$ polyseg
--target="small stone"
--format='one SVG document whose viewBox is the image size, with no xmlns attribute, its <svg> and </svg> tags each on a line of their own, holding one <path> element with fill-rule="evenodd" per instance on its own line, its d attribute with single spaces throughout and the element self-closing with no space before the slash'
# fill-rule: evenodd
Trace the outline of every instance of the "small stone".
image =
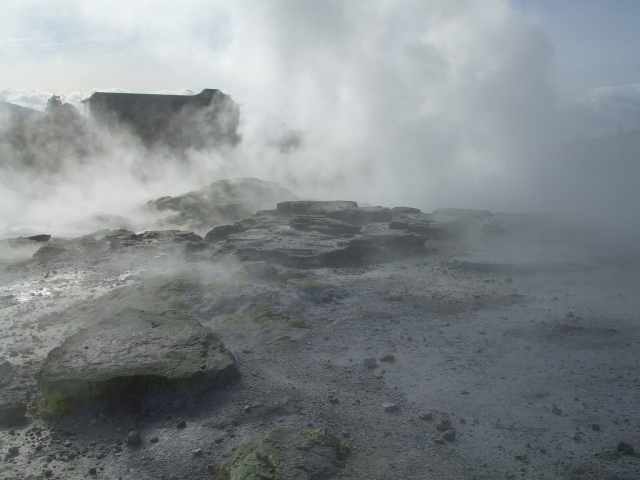
<svg viewBox="0 0 640 480">
<path fill-rule="evenodd" d="M 155 436 L 154 436 L 149 439 L 150 444 L 151 443 L 158 443 L 159 441 L 159 437 Z"/>
<path fill-rule="evenodd" d="M 180 429 L 181 429 L 186 427 L 186 421 L 182 418 L 178 418 L 175 423 L 176 427 Z"/>
<path fill-rule="evenodd" d="M 562 410 L 559 408 L 554 404 L 553 403 L 551 410 L 552 413 L 556 415 L 562 415 Z"/>
<path fill-rule="evenodd" d="M 449 442 L 453 442 L 454 441 L 456 436 L 456 432 L 455 429 L 448 429 L 443 435 L 443 439 Z"/>
<path fill-rule="evenodd" d="M 48 469 L 44 471 L 43 474 L 45 478 L 51 478 L 53 475 L 53 471 L 50 469 Z"/>
<path fill-rule="evenodd" d="M 523 461 L 527 461 L 527 458 L 528 460 L 527 454 L 516 454 L 515 457 L 516 460 Z"/>
<path fill-rule="evenodd" d="M 439 431 L 443 432 L 448 430 L 452 428 L 452 424 L 450 420 L 448 419 L 442 419 L 436 426 L 436 430 Z"/>
<path fill-rule="evenodd" d="M 200 448 L 199 448 L 195 450 L 191 453 L 195 456 L 202 456 L 204 454 L 204 450 Z"/>
<path fill-rule="evenodd" d="M 133 430 L 134 431 L 130 431 L 125 440 L 125 443 L 130 446 L 137 446 L 141 445 L 142 442 L 141 437 L 139 431 Z"/>
<path fill-rule="evenodd" d="M 432 420 L 433 418 L 433 413 L 431 412 L 421 412 L 418 414 L 418 418 L 424 421 Z"/>
<path fill-rule="evenodd" d="M 628 443 L 624 441 L 619 441 L 616 447 L 616 450 L 621 453 L 629 455 L 633 455 L 634 453 L 634 447 Z"/>
<path fill-rule="evenodd" d="M 581 436 L 579 432 L 577 432 L 572 436 L 572 440 L 576 441 L 580 441 L 581 440 Z"/>
<path fill-rule="evenodd" d="M 394 362 L 395 360 L 395 358 L 393 354 L 387 354 L 380 358 L 380 361 L 385 362 Z"/>
<path fill-rule="evenodd" d="M 8 453 L 6 456 L 6 458 L 12 458 L 17 456 L 20 455 L 20 451 L 19 447 L 15 446 L 13 446 L 8 449 Z"/>
<path fill-rule="evenodd" d="M 445 443 L 445 441 L 444 440 L 440 438 L 433 439 L 434 443 L 439 444 L 441 445 Z"/>
<path fill-rule="evenodd" d="M 399 411 L 399 407 L 397 404 L 385 402 L 383 405 L 384 411 L 387 413 L 392 413 L 397 412 Z"/>
<path fill-rule="evenodd" d="M 601 428 L 599 424 L 591 424 L 590 426 L 593 431 L 600 431 Z"/>
<path fill-rule="evenodd" d="M 363 365 L 367 368 L 374 368 L 377 366 L 377 362 L 375 358 L 373 357 L 368 357 L 370 358 L 365 358 L 363 361 Z"/>
<path fill-rule="evenodd" d="M 331 395 L 328 399 L 331 404 L 334 405 L 338 404 L 339 402 L 339 401 L 336 397 L 332 396 Z"/>
<path fill-rule="evenodd" d="M 95 467 L 91 467 L 89 470 L 89 474 L 94 476 L 97 475 L 97 469 Z"/>
</svg>

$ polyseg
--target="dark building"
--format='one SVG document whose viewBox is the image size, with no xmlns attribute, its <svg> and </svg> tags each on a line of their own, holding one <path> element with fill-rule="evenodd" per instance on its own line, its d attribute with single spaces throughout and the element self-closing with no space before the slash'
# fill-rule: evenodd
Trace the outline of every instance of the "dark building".
<svg viewBox="0 0 640 480">
<path fill-rule="evenodd" d="M 96 92 L 83 101 L 88 115 L 96 121 L 112 128 L 127 128 L 133 133 L 139 136 L 147 146 L 167 146 L 180 149 L 190 147 L 199 149 L 227 145 L 234 146 L 241 140 L 237 132 L 239 120 L 239 106 L 229 96 L 216 89 L 206 89 L 196 95 L 174 95 L 150 94 Z"/>
</svg>

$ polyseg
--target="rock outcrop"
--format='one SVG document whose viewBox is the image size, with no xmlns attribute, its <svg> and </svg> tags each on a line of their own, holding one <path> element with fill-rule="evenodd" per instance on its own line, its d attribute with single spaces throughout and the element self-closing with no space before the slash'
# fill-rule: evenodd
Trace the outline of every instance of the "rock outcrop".
<svg viewBox="0 0 640 480">
<path fill-rule="evenodd" d="M 135 392 L 150 386 L 158 386 L 176 390 L 208 387 L 228 382 L 237 375 L 235 359 L 216 338 L 211 330 L 202 326 L 191 316 L 175 311 L 169 311 L 161 313 L 127 309 L 67 338 L 63 344 L 50 352 L 37 375 L 38 388 L 44 397 L 49 410 L 62 413 L 75 403 L 124 392 Z"/>
<path fill-rule="evenodd" d="M 149 210 L 165 215 L 164 222 L 197 232 L 203 232 L 215 226 L 241 220 L 252 215 L 258 210 L 274 208 L 278 202 L 296 199 L 294 194 L 274 182 L 269 182 L 251 178 L 242 178 L 234 180 L 223 180 L 215 182 L 203 188 L 174 197 L 168 196 L 151 201 L 146 205 Z"/>
<path fill-rule="evenodd" d="M 388 228 L 392 215 L 391 209 L 379 207 L 358 207 L 356 202 L 342 201 L 323 202 L 319 201 L 289 201 L 279 203 L 276 210 L 259 212 L 250 218 L 231 225 L 216 227 L 205 236 L 205 241 L 215 244 L 219 253 L 233 253 L 243 261 L 265 261 L 298 268 L 341 267 L 388 260 L 424 252 L 427 237 L 414 232 Z"/>
</svg>

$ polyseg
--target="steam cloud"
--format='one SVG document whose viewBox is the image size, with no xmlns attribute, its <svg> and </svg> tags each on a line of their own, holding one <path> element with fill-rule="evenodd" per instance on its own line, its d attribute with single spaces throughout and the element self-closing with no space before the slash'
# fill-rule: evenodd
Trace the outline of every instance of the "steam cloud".
<svg viewBox="0 0 640 480">
<path fill-rule="evenodd" d="M 426 210 L 451 206 L 506 211 L 549 210 L 598 220 L 627 233 L 637 233 L 640 140 L 640 90 L 639 85 L 601 88 L 571 102 L 560 100 L 550 79 L 554 53 L 540 26 L 506 0 L 471 0 L 315 2 L 275 0 L 260 2 L 219 0 L 215 2 L 187 1 L 177 8 L 148 1 L 128 2 L 127 6 L 104 2 L 67 2 L 69 42 L 61 48 L 49 32 L 24 31 L 14 44 L 31 35 L 50 47 L 45 53 L 32 51 L 28 60 L 15 56 L 16 71 L 53 72 L 46 78 L 55 88 L 70 92 L 83 84 L 86 94 L 70 93 L 63 99 L 76 105 L 93 88 L 115 84 L 133 91 L 156 91 L 162 88 L 219 88 L 242 104 L 242 145 L 230 152 L 191 152 L 187 162 L 176 162 L 169 153 L 143 151 L 132 139 L 104 137 L 102 147 L 84 164 L 68 157 L 64 176 L 19 176 L 4 171 L 0 179 L 1 223 L 42 222 L 55 216 L 68 220 L 103 211 L 121 213 L 154 196 L 177 194 L 223 177 L 252 176 L 279 182 L 301 196 L 352 199 L 375 204 L 416 206 Z M 39 104 L 51 95 L 15 89 L 2 90 L 0 99 L 28 106 Z M 25 13 L 17 7 L 12 12 L 17 19 Z"/>
</svg>

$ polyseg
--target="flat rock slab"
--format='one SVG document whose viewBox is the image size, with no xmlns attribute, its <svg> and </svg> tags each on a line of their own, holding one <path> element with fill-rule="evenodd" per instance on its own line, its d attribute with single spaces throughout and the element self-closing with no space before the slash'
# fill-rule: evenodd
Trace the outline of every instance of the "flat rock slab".
<svg viewBox="0 0 640 480">
<path fill-rule="evenodd" d="M 214 335 L 211 330 L 203 326 L 192 317 L 179 311 L 155 312 L 127 309 L 67 338 L 63 344 L 50 352 L 37 375 L 38 388 L 45 398 L 48 408 L 53 411 L 65 411 L 70 404 L 150 386 L 159 386 L 177 390 L 184 390 L 196 387 L 205 387 L 227 382 L 238 375 L 234 357 Z"/>
</svg>

